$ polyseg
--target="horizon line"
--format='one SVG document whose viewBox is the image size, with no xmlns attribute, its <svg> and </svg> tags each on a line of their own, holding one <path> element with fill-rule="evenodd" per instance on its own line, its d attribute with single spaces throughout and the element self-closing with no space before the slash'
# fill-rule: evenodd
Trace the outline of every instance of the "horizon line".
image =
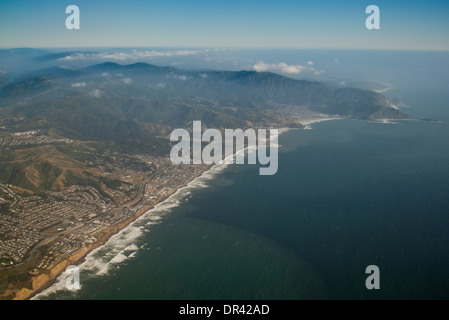
<svg viewBox="0 0 449 320">
<path fill-rule="evenodd" d="M 402 49 L 388 48 L 324 48 L 315 47 L 317 48 L 293 47 L 251 47 L 213 46 L 207 47 L 209 46 L 59 46 L 29 47 L 27 46 L 23 47 L 17 46 L 19 47 L 0 46 L 0 50 L 29 49 L 43 50 L 48 49 L 130 49 L 134 48 L 145 49 L 208 49 L 235 50 L 327 50 L 356 51 L 402 51 L 433 52 L 449 52 L 449 49 L 438 49 L 436 48 L 432 49 L 406 48 Z"/>
</svg>

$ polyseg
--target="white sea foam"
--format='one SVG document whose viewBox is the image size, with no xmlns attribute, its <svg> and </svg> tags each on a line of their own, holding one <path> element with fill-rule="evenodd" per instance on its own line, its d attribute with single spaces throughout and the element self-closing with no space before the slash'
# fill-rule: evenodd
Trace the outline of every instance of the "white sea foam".
<svg viewBox="0 0 449 320">
<path fill-rule="evenodd" d="M 138 249 L 137 245 L 133 244 L 129 246 L 124 249 L 124 251 L 134 251 L 138 250 Z"/>
<path fill-rule="evenodd" d="M 127 260 L 128 258 L 127 256 L 121 253 L 120 253 L 117 255 L 112 259 L 111 259 L 110 263 L 114 264 L 118 264 L 123 262 Z"/>
<path fill-rule="evenodd" d="M 279 135 L 288 131 L 292 129 L 290 128 L 279 128 L 278 131 L 278 135 Z"/>
<path fill-rule="evenodd" d="M 378 120 L 373 121 L 371 122 L 386 124 L 397 124 L 399 123 L 394 120 L 390 119 L 380 119 Z"/>
</svg>

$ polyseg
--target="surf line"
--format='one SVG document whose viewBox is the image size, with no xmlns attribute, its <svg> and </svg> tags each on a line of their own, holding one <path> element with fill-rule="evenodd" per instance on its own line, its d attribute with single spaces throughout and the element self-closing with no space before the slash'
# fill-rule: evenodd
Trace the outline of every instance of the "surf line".
<svg viewBox="0 0 449 320">
<path fill-rule="evenodd" d="M 201 121 L 193 121 L 192 140 L 189 132 L 185 129 L 180 128 L 173 130 L 170 136 L 170 142 L 179 142 L 173 146 L 170 153 L 170 158 L 173 164 L 199 164 L 203 163 L 208 164 L 245 164 L 245 138 L 247 142 L 247 154 L 248 164 L 257 164 L 257 160 L 261 166 L 269 166 L 259 168 L 259 175 L 275 175 L 278 169 L 278 129 L 268 129 L 269 141 L 267 138 L 267 129 L 258 129 L 257 131 L 251 128 L 244 131 L 241 129 L 224 129 L 225 134 L 224 139 L 221 132 L 217 129 L 208 129 L 202 132 L 202 126 Z M 203 147 L 202 144 L 206 142 L 210 143 Z M 223 151 L 223 139 L 224 141 L 224 154 Z M 268 150 L 267 145 L 269 145 L 269 155 Z"/>
</svg>

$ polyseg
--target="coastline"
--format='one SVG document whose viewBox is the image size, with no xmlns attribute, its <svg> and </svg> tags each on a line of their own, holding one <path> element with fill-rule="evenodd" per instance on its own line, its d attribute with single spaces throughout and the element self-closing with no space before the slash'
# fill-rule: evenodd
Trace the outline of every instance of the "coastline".
<svg viewBox="0 0 449 320">
<path fill-rule="evenodd" d="M 229 166 L 225 164 L 214 164 L 183 184 L 176 187 L 171 192 L 150 205 L 147 205 L 138 211 L 138 213 L 115 226 L 109 228 L 102 233 L 98 240 L 93 244 L 85 246 L 70 256 L 60 261 L 47 272 L 34 277 L 31 280 L 32 289 L 24 288 L 18 290 L 13 300 L 27 300 L 32 299 L 45 290 L 53 286 L 61 275 L 65 272 L 66 268 L 71 265 L 80 265 L 85 261 L 89 254 L 106 245 L 113 236 L 118 234 L 128 226 L 135 222 L 147 214 L 151 214 L 151 212 L 156 206 L 161 205 L 179 192 L 195 183 L 195 181 L 203 177 L 207 174 Z M 323 118 L 318 119 L 310 119 L 304 122 L 307 128 L 311 124 L 323 121 L 339 119 L 339 118 Z M 292 129 L 283 127 L 278 129 L 278 136 Z M 244 148 L 243 153 L 248 148 Z"/>
<path fill-rule="evenodd" d="M 163 204 L 173 196 L 206 175 L 218 170 L 220 171 L 229 165 L 223 164 L 214 164 L 181 185 L 174 188 L 171 192 L 150 205 L 146 205 L 133 216 L 123 221 L 119 224 L 103 231 L 100 235 L 98 240 L 93 244 L 81 247 L 81 249 L 59 262 L 45 273 L 36 276 L 31 279 L 31 285 L 32 289 L 26 288 L 21 288 L 14 292 L 15 296 L 12 300 L 27 300 L 32 299 L 41 293 L 50 288 L 56 283 L 58 279 L 65 271 L 68 266 L 73 265 L 80 265 L 85 262 L 88 255 L 94 253 L 96 249 L 99 249 L 107 244 L 110 239 L 115 235 L 117 235 L 127 227 L 147 214 L 151 215 L 151 211 L 159 205 Z M 313 124 L 325 121 L 344 119 L 345 118 L 330 117 L 326 118 L 311 118 L 300 122 L 304 125 L 304 130 L 311 130 Z M 278 136 L 294 128 L 283 127 L 278 129 Z M 244 148 L 244 152 L 248 149 Z"/>
<path fill-rule="evenodd" d="M 106 244 L 112 237 L 134 222 L 136 221 L 156 207 L 157 205 L 162 204 L 172 196 L 196 180 L 212 170 L 214 166 L 202 172 L 185 183 L 173 189 L 173 191 L 150 205 L 147 205 L 141 209 L 133 216 L 123 221 L 118 225 L 111 227 L 104 231 L 95 243 L 84 247 L 68 257 L 62 260 L 53 267 L 47 273 L 36 276 L 31 279 L 31 283 L 32 289 L 24 288 L 18 290 L 13 300 L 28 300 L 32 299 L 37 295 L 52 286 L 56 281 L 65 271 L 68 266 L 73 265 L 78 265 L 84 262 L 86 257 L 96 249 L 100 248 Z"/>
<path fill-rule="evenodd" d="M 324 122 L 325 121 L 338 120 L 345 119 L 342 117 L 328 117 L 324 118 L 313 118 L 303 121 L 299 122 L 304 125 L 304 130 L 310 130 L 313 128 L 310 126 L 316 123 Z"/>
<path fill-rule="evenodd" d="M 56 281 L 59 276 L 63 274 L 68 266 L 73 265 L 77 265 L 83 262 L 85 258 L 89 253 L 105 244 L 112 236 L 120 231 L 131 223 L 138 219 L 149 210 L 165 199 L 162 199 L 151 206 L 147 206 L 139 211 L 136 215 L 109 229 L 104 231 L 98 241 L 91 245 L 81 249 L 72 255 L 61 261 L 49 270 L 49 274 L 42 274 L 36 277 L 33 277 L 31 281 L 32 285 L 32 289 L 24 288 L 18 291 L 15 298 L 12 300 L 26 300 L 31 299 L 35 296 L 51 286 Z"/>
</svg>

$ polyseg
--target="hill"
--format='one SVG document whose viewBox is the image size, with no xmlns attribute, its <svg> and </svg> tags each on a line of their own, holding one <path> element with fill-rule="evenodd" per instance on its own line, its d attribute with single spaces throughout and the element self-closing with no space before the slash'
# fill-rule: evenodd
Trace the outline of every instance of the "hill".
<svg viewBox="0 0 449 320">
<path fill-rule="evenodd" d="M 191 71 L 168 67 L 161 67 L 143 63 L 124 65 L 108 62 L 77 70 L 70 70 L 62 68 L 52 68 L 24 76 L 3 88 L 2 106 L 11 110 L 14 116 L 23 119 L 26 126 L 31 128 L 38 122 L 48 127 L 55 127 L 71 137 L 91 139 L 147 137 L 154 134 L 156 125 L 165 132 L 171 128 L 184 126 L 194 120 L 201 120 L 207 127 L 246 127 L 250 125 L 284 125 L 289 115 L 300 116 L 306 110 L 331 115 L 361 119 L 406 119 L 410 117 L 395 108 L 393 101 L 376 92 L 354 88 L 336 88 L 317 82 L 291 79 L 274 73 L 249 71 Z"/>
<path fill-rule="evenodd" d="M 336 88 L 322 83 L 288 78 L 274 73 L 249 71 L 196 71 L 138 63 L 127 65 L 106 62 L 78 70 L 54 67 L 22 75 L 2 87 L 0 99 L 0 137 L 16 132 L 35 130 L 45 134 L 34 140 L 57 141 L 68 138 L 76 140 L 79 146 L 94 140 L 92 152 L 108 150 L 127 154 L 144 153 L 156 156 L 167 154 L 171 148 L 167 137 L 173 129 L 182 127 L 190 129 L 193 121 L 200 120 L 205 127 L 222 129 L 227 128 L 270 127 L 302 127 L 301 121 L 316 117 L 332 116 L 371 120 L 388 119 L 406 119 L 410 117 L 396 108 L 398 101 L 391 100 L 376 92 L 354 88 Z M 39 144 L 20 146 L 24 142 L 13 137 L 1 157 L 0 182 L 13 184 L 29 190 L 61 189 L 70 184 L 88 179 L 93 183 L 100 182 L 101 172 L 86 167 L 85 163 L 77 159 L 81 153 L 72 152 L 74 147 Z"/>
</svg>

